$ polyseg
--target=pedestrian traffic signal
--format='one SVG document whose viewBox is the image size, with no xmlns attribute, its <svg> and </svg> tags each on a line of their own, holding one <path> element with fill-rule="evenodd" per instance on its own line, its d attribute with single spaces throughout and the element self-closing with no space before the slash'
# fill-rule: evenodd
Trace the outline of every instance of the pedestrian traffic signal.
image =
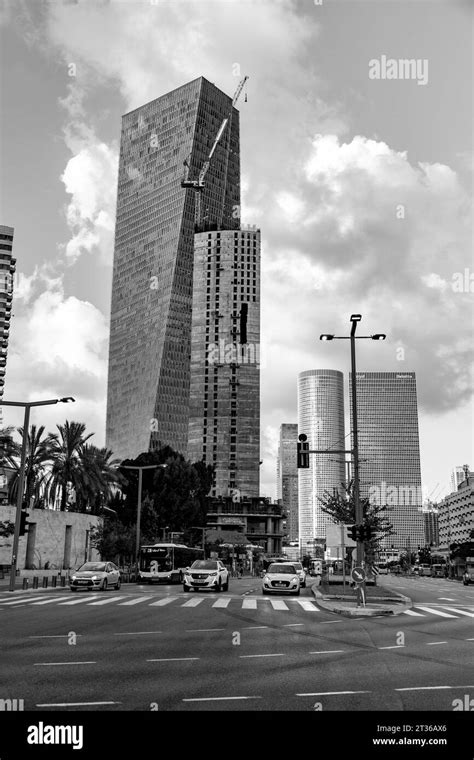
<svg viewBox="0 0 474 760">
<path fill-rule="evenodd" d="M 25 510 L 21 510 L 20 517 L 20 528 L 19 535 L 21 536 L 25 535 L 28 531 L 27 524 L 28 526 L 27 519 L 28 515 L 29 517 L 29 513 Z"/>
<path fill-rule="evenodd" d="M 360 529 L 360 541 L 370 541 L 372 537 L 372 528 L 369 526 L 361 526 Z"/>
<path fill-rule="evenodd" d="M 358 528 L 359 527 L 355 525 L 348 528 L 348 534 L 347 532 L 348 538 L 349 538 L 353 541 L 357 541 Z"/>
<path fill-rule="evenodd" d="M 305 434 L 300 434 L 299 439 L 297 443 L 297 468 L 309 468 L 309 443 Z"/>
</svg>

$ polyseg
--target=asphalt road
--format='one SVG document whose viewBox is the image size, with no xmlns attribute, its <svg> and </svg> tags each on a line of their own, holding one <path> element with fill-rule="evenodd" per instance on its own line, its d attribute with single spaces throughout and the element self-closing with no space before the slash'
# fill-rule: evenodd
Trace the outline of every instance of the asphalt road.
<svg viewBox="0 0 474 760">
<path fill-rule="evenodd" d="M 302 590 L 300 597 L 262 597 L 259 579 L 233 580 L 228 593 L 203 592 L 184 594 L 179 586 L 124 586 L 118 591 L 72 594 L 65 588 L 0 594 L 1 699 L 24 699 L 24 710 L 175 711 L 224 710 L 367 711 L 431 710 L 452 711 L 454 699 L 474 698 L 474 588 L 441 579 L 382 578 L 380 582 L 414 599 L 415 607 L 406 614 L 394 617 L 346 618 L 319 609 L 309 588 Z"/>
</svg>

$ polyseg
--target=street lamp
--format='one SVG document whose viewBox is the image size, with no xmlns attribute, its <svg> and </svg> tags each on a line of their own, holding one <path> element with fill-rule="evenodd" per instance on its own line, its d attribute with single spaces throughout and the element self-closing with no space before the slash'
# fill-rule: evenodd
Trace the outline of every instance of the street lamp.
<svg viewBox="0 0 474 760">
<path fill-rule="evenodd" d="M 140 538 L 141 511 L 142 489 L 142 471 L 144 470 L 156 468 L 166 468 L 167 464 L 154 464 L 156 465 L 133 466 L 119 465 L 118 469 L 138 470 L 139 474 L 138 487 L 137 524 L 136 522 L 136 540 L 135 561 L 138 567 L 138 562 Z"/>
<path fill-rule="evenodd" d="M 350 336 L 336 336 L 332 334 L 324 334 L 320 335 L 320 340 L 349 339 L 351 343 L 351 377 L 352 411 L 353 445 L 352 451 L 354 466 L 354 493 L 355 519 L 356 525 L 362 525 L 363 521 L 363 511 L 360 499 L 359 455 L 358 448 L 357 396 L 356 383 L 356 370 L 355 347 L 356 334 L 357 323 L 361 321 L 362 316 L 359 314 L 354 314 L 349 318 L 352 324 Z M 357 565 L 360 567 L 364 559 L 364 547 L 363 542 L 358 537 L 356 547 L 356 557 Z M 377 334 L 366 336 L 357 336 L 357 339 L 385 340 L 386 334 L 377 333 Z"/>
<path fill-rule="evenodd" d="M 13 406 L 25 408 L 23 430 L 23 436 L 21 456 L 18 486 L 14 536 L 13 540 L 12 557 L 10 577 L 9 591 L 13 592 L 15 589 L 15 584 L 17 564 L 17 558 L 19 541 L 23 495 L 25 475 L 25 469 L 26 457 L 30 411 L 31 407 L 51 405 L 59 403 L 66 403 L 75 401 L 74 397 L 63 397 L 63 398 L 32 402 L 17 402 L 0 400 L 0 406 Z"/>
</svg>

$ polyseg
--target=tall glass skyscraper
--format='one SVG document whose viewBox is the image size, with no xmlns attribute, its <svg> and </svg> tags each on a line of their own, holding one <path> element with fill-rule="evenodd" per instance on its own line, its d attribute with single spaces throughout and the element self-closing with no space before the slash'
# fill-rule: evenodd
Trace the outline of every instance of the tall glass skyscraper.
<svg viewBox="0 0 474 760">
<path fill-rule="evenodd" d="M 298 375 L 298 432 L 307 434 L 310 449 L 340 449 L 347 448 L 344 444 L 344 413 L 343 374 L 338 370 L 307 370 Z M 299 534 L 301 554 L 309 554 L 315 539 L 326 539 L 326 525 L 332 521 L 321 509 L 321 503 L 318 498 L 341 488 L 341 484 L 345 482 L 345 472 L 344 455 L 310 454 L 310 469 L 298 469 Z"/>
<path fill-rule="evenodd" d="M 248 227 L 240 230 L 203 232 L 195 235 L 195 250 L 192 319 L 190 411 L 189 424 L 188 458 L 192 461 L 202 460 L 215 467 L 215 479 L 210 496 L 230 496 L 236 501 L 259 496 L 260 368 L 260 230 Z"/>
<path fill-rule="evenodd" d="M 13 256 L 12 252 L 14 232 L 13 228 L 8 226 L 0 225 L 0 399 L 3 398 L 9 337 L 10 323 L 12 312 L 13 289 L 14 275 L 16 268 L 16 260 Z M 0 427 L 3 423 L 2 405 L 0 406 Z"/>
<path fill-rule="evenodd" d="M 280 433 L 277 463 L 277 500 L 280 500 L 288 515 L 287 522 L 287 534 L 290 541 L 296 541 L 299 537 L 298 514 L 298 480 L 297 457 L 298 424 L 294 423 L 283 423 L 280 427 Z"/>
<path fill-rule="evenodd" d="M 195 190 L 181 188 L 184 160 L 189 164 L 189 179 L 196 179 L 208 155 L 223 119 L 231 113 L 232 99 L 201 77 L 123 116 L 121 136 L 111 310 L 106 433 L 106 444 L 120 458 L 136 456 L 161 442 L 170 445 L 182 453 L 186 453 L 189 415 L 192 292 L 193 282 Z M 202 215 L 210 229 L 218 220 L 222 229 L 238 229 L 240 220 L 236 212 L 240 203 L 239 115 L 234 108 L 232 118 L 213 156 L 202 193 Z"/>
<path fill-rule="evenodd" d="M 395 534 L 384 539 L 383 546 L 392 546 L 402 550 L 416 551 L 418 545 L 423 546 L 425 542 L 422 497 L 416 383 L 415 372 L 357 372 L 356 376 L 360 473 L 360 492 L 362 497 L 369 498 L 376 504 L 388 507 L 387 517 L 393 525 Z M 350 403 L 352 420 L 352 396 Z"/>
</svg>

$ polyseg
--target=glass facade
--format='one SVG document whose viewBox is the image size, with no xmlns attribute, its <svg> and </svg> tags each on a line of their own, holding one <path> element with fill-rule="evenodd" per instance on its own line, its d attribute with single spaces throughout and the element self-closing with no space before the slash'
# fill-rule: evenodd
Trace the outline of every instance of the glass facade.
<svg viewBox="0 0 474 760">
<path fill-rule="evenodd" d="M 383 546 L 393 546 L 401 550 L 417 551 L 417 545 L 424 545 L 425 538 L 422 511 L 422 495 L 415 373 L 376 372 L 366 373 L 357 372 L 356 376 L 360 473 L 360 489 L 361 495 L 388 507 L 387 517 L 393 525 L 395 533 L 384 539 Z M 352 420 L 352 396 L 350 403 Z"/>
<path fill-rule="evenodd" d="M 259 496 L 260 370 L 260 231 L 255 229 L 203 232 L 195 235 L 191 348 L 190 412 L 187 456 L 192 461 L 202 460 L 215 467 L 215 479 L 210 495 L 218 497 L 233 497 L 235 501 Z"/>
<path fill-rule="evenodd" d="M 280 428 L 280 433 L 277 464 L 277 498 L 281 503 L 287 514 L 287 533 L 289 541 L 297 541 L 299 536 L 298 521 L 298 480 L 297 457 L 298 424 L 283 423 Z"/>
<path fill-rule="evenodd" d="M 106 432 L 106 444 L 120 458 L 133 457 L 163 442 L 184 453 L 187 446 L 190 380 L 192 291 L 193 279 L 195 190 L 181 187 L 185 159 L 189 165 L 189 179 L 196 179 L 207 158 L 222 121 L 231 113 L 232 99 L 205 79 L 201 77 L 125 115 L 122 122 L 118 185 L 111 311 Z M 240 203 L 239 115 L 234 108 L 232 120 L 214 154 L 202 193 L 202 212 L 207 224 L 230 229 L 240 226 L 235 214 Z"/>
<path fill-rule="evenodd" d="M 10 324 L 12 313 L 12 307 L 14 283 L 14 277 L 16 269 L 16 260 L 12 255 L 14 229 L 8 226 L 0 225 L 0 399 L 3 399 L 9 337 L 10 331 Z M 3 424 L 3 407 L 0 405 L 0 428 Z"/>
<path fill-rule="evenodd" d="M 344 414 L 343 373 L 335 370 L 310 370 L 298 374 L 298 433 L 305 433 L 308 437 L 309 449 L 347 448 L 344 444 Z M 326 524 L 332 524 L 331 518 L 322 511 L 319 499 L 327 493 L 332 494 L 334 489 L 339 490 L 346 480 L 345 473 L 344 455 L 311 454 L 309 460 L 310 468 L 298 470 L 299 537 L 301 554 L 312 554 L 311 548 L 314 544 L 314 539 L 326 539 Z"/>
</svg>

